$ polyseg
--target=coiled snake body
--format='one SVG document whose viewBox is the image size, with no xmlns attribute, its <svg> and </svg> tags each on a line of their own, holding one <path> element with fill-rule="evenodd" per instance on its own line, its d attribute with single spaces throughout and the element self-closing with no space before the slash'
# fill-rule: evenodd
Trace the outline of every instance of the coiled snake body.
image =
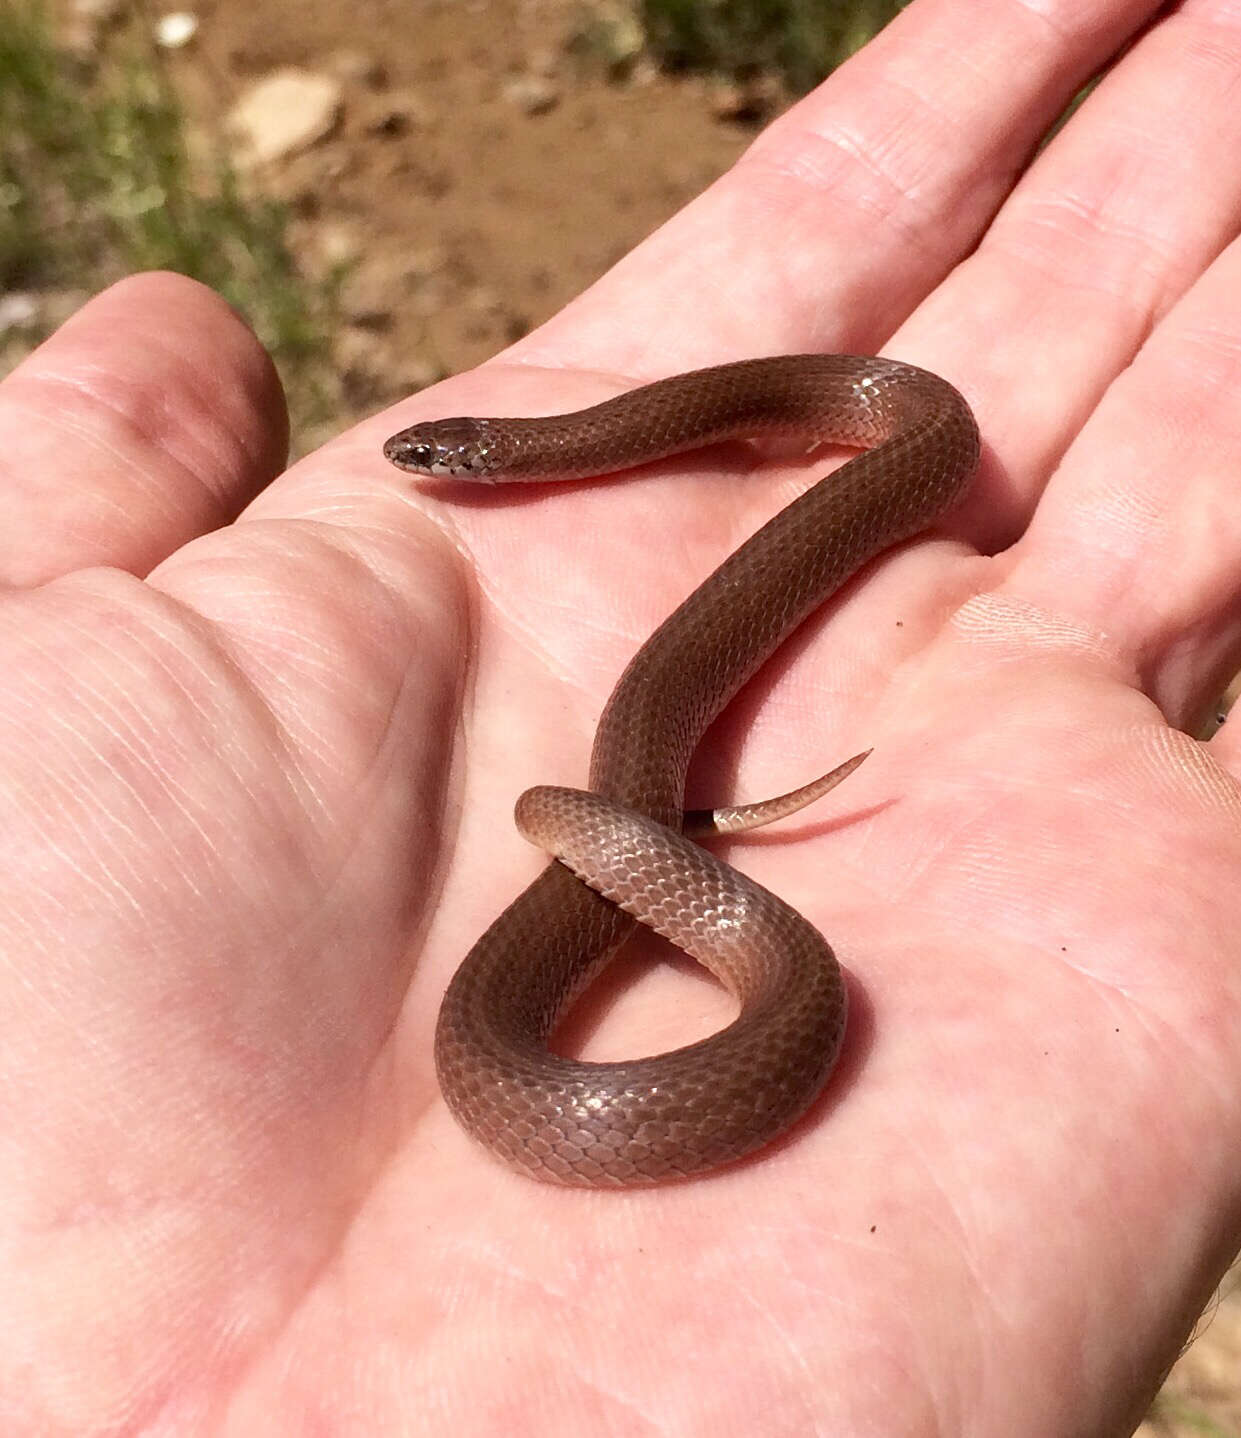
<svg viewBox="0 0 1241 1438">
<path fill-rule="evenodd" d="M 843 1039 L 847 992 L 831 950 L 815 928 L 781 901 L 680 835 L 685 777 L 691 755 L 708 725 L 787 636 L 870 558 L 924 528 L 956 502 L 976 470 L 979 444 L 974 418 L 955 388 L 928 372 L 883 358 L 806 355 L 742 361 L 664 379 L 574 414 L 540 419 L 454 419 L 417 424 L 386 442 L 387 458 L 412 472 L 496 481 L 581 477 L 614 471 L 729 438 L 791 435 L 865 449 L 770 520 L 692 593 L 639 650 L 613 690 L 596 732 L 587 791 L 531 789 L 517 804 L 522 830 L 560 857 L 502 913 L 470 951 L 447 989 L 436 1032 L 436 1063 L 443 1095 L 464 1127 L 507 1163 L 544 1181 L 590 1186 L 649 1184 L 703 1172 L 752 1152 L 791 1124 L 823 1089 Z M 631 912 L 706 964 L 741 1001 L 739 1018 L 716 1035 L 673 1052 L 629 1062 L 589 1063 L 553 1055 L 546 1042 L 560 1016 L 603 967 L 634 926 Z"/>
</svg>

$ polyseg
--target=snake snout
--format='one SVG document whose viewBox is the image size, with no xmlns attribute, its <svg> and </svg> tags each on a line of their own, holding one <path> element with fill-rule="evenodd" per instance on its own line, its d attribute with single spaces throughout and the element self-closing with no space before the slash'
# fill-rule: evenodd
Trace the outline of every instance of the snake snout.
<svg viewBox="0 0 1241 1438">
<path fill-rule="evenodd" d="M 430 476 L 488 480 L 493 467 L 490 456 L 492 448 L 485 422 L 470 418 L 453 418 L 418 423 L 394 435 L 385 442 L 383 449 L 386 458 L 402 470 Z"/>
</svg>

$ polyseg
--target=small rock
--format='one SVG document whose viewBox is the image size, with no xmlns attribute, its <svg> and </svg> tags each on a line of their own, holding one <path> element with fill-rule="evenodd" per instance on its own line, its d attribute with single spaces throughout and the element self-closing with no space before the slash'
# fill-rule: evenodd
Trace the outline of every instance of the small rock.
<svg viewBox="0 0 1241 1438">
<path fill-rule="evenodd" d="M 503 85 L 501 92 L 504 99 L 531 116 L 548 112 L 556 106 L 561 98 L 559 89 L 548 77 L 532 74 L 524 74 L 512 78 Z"/>
<path fill-rule="evenodd" d="M 342 221 L 326 219 L 317 226 L 315 238 L 318 255 L 328 268 L 351 265 L 361 257 L 365 249 L 363 237 L 356 227 Z"/>
<path fill-rule="evenodd" d="M 0 295 L 0 335 L 12 329 L 22 330 L 33 328 L 39 320 L 42 309 L 39 298 L 35 293 L 20 291 L 11 291 Z"/>
<path fill-rule="evenodd" d="M 163 49 L 181 49 L 191 41 L 199 29 L 199 20 L 196 14 L 186 11 L 177 11 L 162 15 L 155 23 L 154 34 L 155 43 Z"/>
<path fill-rule="evenodd" d="M 657 64 L 650 58 L 645 55 L 635 60 L 627 72 L 628 83 L 634 88 L 648 88 L 661 78 L 661 73 Z"/>
<path fill-rule="evenodd" d="M 227 121 L 228 127 L 237 137 L 240 150 L 239 163 L 255 166 L 308 148 L 331 133 L 339 119 L 342 102 L 342 84 L 332 77 L 288 68 L 273 73 L 251 87 L 233 106 Z"/>
</svg>

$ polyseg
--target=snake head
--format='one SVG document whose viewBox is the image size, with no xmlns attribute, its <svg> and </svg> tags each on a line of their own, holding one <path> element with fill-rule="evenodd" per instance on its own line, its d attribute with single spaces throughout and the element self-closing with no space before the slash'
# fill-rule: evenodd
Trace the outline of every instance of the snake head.
<svg viewBox="0 0 1241 1438">
<path fill-rule="evenodd" d="M 451 418 L 418 423 L 392 436 L 384 444 L 384 455 L 400 469 L 428 476 L 490 481 L 497 466 L 494 440 L 486 420 L 467 418 Z"/>
</svg>

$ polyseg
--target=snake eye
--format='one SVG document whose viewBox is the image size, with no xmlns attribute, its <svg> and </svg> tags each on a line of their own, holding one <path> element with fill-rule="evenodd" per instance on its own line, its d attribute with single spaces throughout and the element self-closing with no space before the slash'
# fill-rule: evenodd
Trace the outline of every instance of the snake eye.
<svg viewBox="0 0 1241 1438">
<path fill-rule="evenodd" d="M 385 456 L 400 468 L 413 471 L 428 473 L 438 461 L 438 450 L 435 445 L 425 440 L 412 438 L 408 433 L 404 432 L 391 437 L 384 445 Z"/>
</svg>

